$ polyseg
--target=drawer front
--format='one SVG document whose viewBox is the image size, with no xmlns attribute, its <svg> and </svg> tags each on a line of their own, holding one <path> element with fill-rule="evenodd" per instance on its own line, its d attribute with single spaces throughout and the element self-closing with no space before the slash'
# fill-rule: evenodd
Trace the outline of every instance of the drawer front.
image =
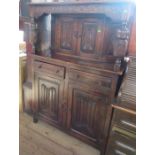
<svg viewBox="0 0 155 155">
<path fill-rule="evenodd" d="M 128 137 L 130 136 L 126 136 L 122 134 L 112 131 L 109 139 L 108 146 L 107 148 L 106 155 L 136 155 L 136 142 L 135 138 L 130 138 L 133 136 Z M 129 135 L 133 133 L 128 133 Z"/>
<path fill-rule="evenodd" d="M 102 92 L 110 93 L 110 92 L 112 88 L 112 78 L 108 77 L 103 77 L 84 72 L 71 69 L 69 73 L 69 79 L 74 80 L 74 81 L 86 84 L 93 88 L 94 90 L 98 90 Z"/>
<path fill-rule="evenodd" d="M 118 125 L 122 128 L 124 128 L 128 130 L 130 130 L 134 132 L 136 132 L 136 115 L 126 112 L 123 111 L 118 109 L 116 109 L 114 110 L 114 114 L 113 119 L 114 117 L 113 122 L 113 123 Z"/>
<path fill-rule="evenodd" d="M 40 72 L 44 72 L 55 75 L 56 76 L 63 78 L 65 77 L 65 68 L 63 67 L 51 64 L 49 64 L 41 62 L 34 62 L 34 69 Z"/>
</svg>

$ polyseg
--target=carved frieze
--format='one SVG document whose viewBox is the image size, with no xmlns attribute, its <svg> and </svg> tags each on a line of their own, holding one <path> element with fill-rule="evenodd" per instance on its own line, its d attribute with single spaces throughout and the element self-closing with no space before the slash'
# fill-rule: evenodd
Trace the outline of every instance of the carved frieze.
<svg viewBox="0 0 155 155">
<path fill-rule="evenodd" d="M 131 15 L 132 9 L 132 4 L 126 3 L 101 3 L 101 2 L 99 3 L 62 3 L 58 3 L 42 4 L 44 3 L 38 4 L 30 3 L 29 7 L 30 9 L 30 16 L 34 17 L 38 17 L 42 15 L 43 13 L 54 14 L 65 14 L 63 13 L 70 14 L 83 14 L 87 13 L 96 14 L 104 14 L 108 17 L 115 21 L 121 21 L 125 19 L 123 18 L 129 19 Z"/>
</svg>

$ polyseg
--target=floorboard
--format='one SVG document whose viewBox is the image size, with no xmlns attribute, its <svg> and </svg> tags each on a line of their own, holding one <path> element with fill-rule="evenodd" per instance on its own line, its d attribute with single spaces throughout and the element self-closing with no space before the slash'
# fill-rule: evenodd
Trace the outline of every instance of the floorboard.
<svg viewBox="0 0 155 155">
<path fill-rule="evenodd" d="M 96 149 L 84 143 L 73 137 L 66 134 L 52 126 L 40 121 L 36 124 L 32 122 L 32 117 L 25 113 L 20 113 L 19 126 L 19 155 L 100 155 L 99 150 Z"/>
</svg>

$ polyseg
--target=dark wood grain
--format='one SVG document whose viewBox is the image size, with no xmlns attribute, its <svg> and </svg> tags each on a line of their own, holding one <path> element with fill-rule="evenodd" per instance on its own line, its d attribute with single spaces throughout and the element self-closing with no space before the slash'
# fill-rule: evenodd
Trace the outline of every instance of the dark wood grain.
<svg viewBox="0 0 155 155">
<path fill-rule="evenodd" d="M 102 136 L 103 136 L 105 120 L 106 120 L 107 109 L 109 105 L 108 105 L 110 98 L 108 95 L 104 95 L 98 92 L 97 92 L 87 85 L 81 84 L 79 82 L 78 87 L 75 83 L 74 85 L 75 81 L 70 81 L 69 84 L 69 99 L 68 101 L 69 105 L 68 122 L 68 127 L 71 131 L 73 133 L 79 133 L 79 137 L 84 137 L 94 143 L 94 145 L 99 144 L 104 140 Z"/>
<path fill-rule="evenodd" d="M 109 125 L 105 125 L 108 115 L 110 115 L 110 111 L 108 110 L 110 107 L 110 100 L 114 97 L 115 91 L 114 91 L 117 80 L 117 74 L 112 74 L 107 72 L 103 70 L 103 72 L 96 71 L 96 74 L 93 73 L 93 68 L 85 69 L 88 67 L 81 65 L 79 67 L 75 64 L 73 65 L 61 60 L 52 59 L 44 58 L 37 56 L 33 56 L 34 72 L 34 90 L 35 96 L 34 103 L 36 103 L 35 107 L 35 112 L 38 113 L 39 117 L 49 123 L 58 127 L 68 133 L 98 148 L 103 143 L 105 143 L 106 136 L 105 132 Z M 49 95 L 46 95 L 53 86 L 56 90 L 58 96 L 59 93 L 59 103 L 58 110 L 60 112 L 56 118 L 60 118 L 60 123 L 55 123 L 49 111 L 51 102 L 49 102 Z M 46 100 L 49 104 L 43 108 L 42 106 L 38 107 L 42 101 L 45 105 L 45 103 Z M 62 90 L 60 92 L 57 90 L 58 88 Z M 81 122 L 78 122 L 80 118 Z M 59 73 L 56 71 L 59 70 Z M 43 97 L 44 103 L 42 100 Z"/>
<path fill-rule="evenodd" d="M 35 83 L 34 88 L 35 86 L 35 97 L 36 109 L 39 116 L 44 118 L 48 120 L 47 121 L 57 124 L 61 124 L 62 116 L 61 118 L 62 109 L 61 107 L 63 103 L 63 97 L 62 99 L 63 91 L 63 80 L 59 80 L 53 77 L 44 76 L 46 75 L 45 73 L 40 71 L 40 74 L 36 72 L 35 75 Z"/>
<path fill-rule="evenodd" d="M 59 52 L 73 55 L 74 53 L 75 55 L 76 46 L 75 41 L 76 43 L 76 37 L 75 39 L 76 31 L 76 26 L 77 24 L 74 18 L 70 17 L 59 17 L 56 19 L 55 28 L 55 46 L 54 48 L 56 52 Z"/>
<path fill-rule="evenodd" d="M 53 54 L 53 52 L 58 55 L 63 54 L 65 54 L 71 57 L 76 56 L 80 58 L 89 58 L 96 59 L 103 58 L 109 56 L 114 56 L 116 57 L 121 56 L 121 57 L 126 55 L 128 44 L 128 30 L 120 27 L 124 23 L 115 24 L 110 20 L 104 16 L 103 15 L 99 15 L 93 18 L 89 15 L 82 16 L 76 15 L 70 15 L 62 16 L 64 15 L 58 17 L 53 15 L 53 18 L 55 18 L 56 24 L 51 26 L 56 28 L 55 29 L 55 47 L 52 52 Z"/>
<path fill-rule="evenodd" d="M 97 19 L 89 18 L 81 19 L 78 24 L 79 24 L 78 36 L 77 47 L 77 52 L 79 56 L 84 57 L 97 58 L 101 56 L 102 55 L 101 50 L 102 52 L 102 43 L 104 43 L 104 33 L 105 29 L 104 24 L 104 16 L 103 19 Z"/>
</svg>

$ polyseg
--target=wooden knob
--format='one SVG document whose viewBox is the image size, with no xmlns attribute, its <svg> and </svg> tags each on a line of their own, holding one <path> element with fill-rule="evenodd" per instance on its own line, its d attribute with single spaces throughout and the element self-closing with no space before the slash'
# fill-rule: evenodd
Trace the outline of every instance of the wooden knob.
<svg viewBox="0 0 155 155">
<path fill-rule="evenodd" d="M 81 75 L 77 74 L 77 79 L 81 77 L 79 76 Z"/>
<path fill-rule="evenodd" d="M 42 64 L 41 66 L 40 64 L 38 68 L 42 68 Z"/>
<path fill-rule="evenodd" d="M 56 73 L 59 73 L 61 71 L 57 70 Z"/>
</svg>

